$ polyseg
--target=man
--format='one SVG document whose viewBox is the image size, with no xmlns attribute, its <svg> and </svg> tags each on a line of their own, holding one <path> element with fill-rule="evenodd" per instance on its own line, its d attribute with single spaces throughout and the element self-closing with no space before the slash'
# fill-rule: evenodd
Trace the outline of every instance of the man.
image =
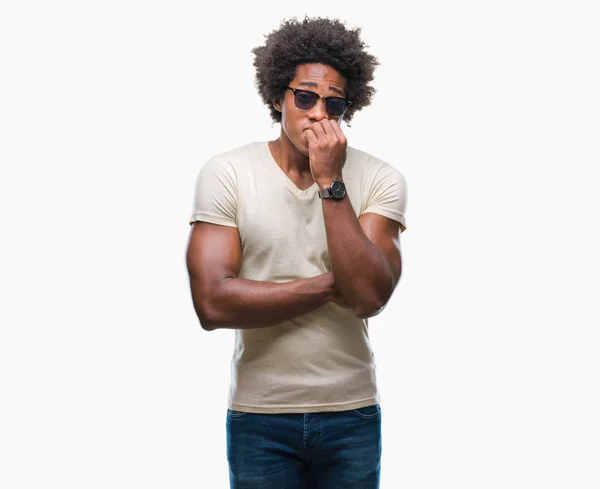
<svg viewBox="0 0 600 489">
<path fill-rule="evenodd" d="M 354 113 L 368 105 L 375 90 L 369 86 L 378 59 L 364 51 L 359 29 L 349 30 L 340 21 L 321 18 L 288 19 L 266 37 L 265 45 L 254 48 L 257 87 L 274 120 L 281 124 L 280 137 L 276 141 L 252 143 L 212 157 L 201 169 L 196 184 L 187 259 L 193 303 L 202 327 L 209 331 L 223 327 L 235 330 L 231 386 L 226 422 L 227 448 L 231 488 L 290 489 L 374 489 L 379 486 L 381 447 L 381 417 L 373 357 L 368 335 L 367 319 L 379 313 L 387 303 L 401 275 L 400 232 L 405 230 L 406 185 L 402 174 L 387 163 L 348 145 L 339 122 L 350 122 Z"/>
</svg>

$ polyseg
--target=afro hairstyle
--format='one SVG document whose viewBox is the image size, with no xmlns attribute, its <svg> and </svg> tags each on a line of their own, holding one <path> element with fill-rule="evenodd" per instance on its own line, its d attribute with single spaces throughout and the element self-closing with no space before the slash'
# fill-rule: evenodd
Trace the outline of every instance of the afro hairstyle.
<svg viewBox="0 0 600 489">
<path fill-rule="evenodd" d="M 265 35 L 265 44 L 254 48 L 250 51 L 255 55 L 253 64 L 256 69 L 255 82 L 262 100 L 269 108 L 273 122 L 281 122 L 281 113 L 273 107 L 273 102 L 282 98 L 287 87 L 296 74 L 297 65 L 312 63 L 320 63 L 331 67 L 343 75 L 347 82 L 346 97 L 352 103 L 343 117 L 347 124 L 351 121 L 354 113 L 369 105 L 376 90 L 368 84 L 373 80 L 374 70 L 379 63 L 376 57 L 366 52 L 367 45 L 360 40 L 360 28 L 347 29 L 341 20 L 318 17 L 311 18 L 305 17 L 301 22 L 294 18 L 282 20 L 279 28 Z"/>
</svg>

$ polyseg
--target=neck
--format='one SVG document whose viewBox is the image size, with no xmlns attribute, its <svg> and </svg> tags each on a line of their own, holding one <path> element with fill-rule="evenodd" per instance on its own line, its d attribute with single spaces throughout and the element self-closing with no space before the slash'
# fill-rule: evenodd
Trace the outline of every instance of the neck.
<svg viewBox="0 0 600 489">
<path fill-rule="evenodd" d="M 309 163 L 309 157 L 300 152 L 289 139 L 282 128 L 279 139 L 269 142 L 269 146 L 272 154 L 275 160 L 280 167 L 290 178 L 312 183 L 313 181 Z"/>
</svg>

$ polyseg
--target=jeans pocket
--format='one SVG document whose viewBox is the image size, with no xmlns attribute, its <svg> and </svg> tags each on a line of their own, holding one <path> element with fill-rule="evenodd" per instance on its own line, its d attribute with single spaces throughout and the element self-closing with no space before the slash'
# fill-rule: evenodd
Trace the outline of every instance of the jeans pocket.
<svg viewBox="0 0 600 489">
<path fill-rule="evenodd" d="M 236 419 L 243 418 L 249 415 L 251 413 L 234 410 L 228 408 L 227 411 L 227 417 L 231 419 Z"/>
<path fill-rule="evenodd" d="M 362 418 L 367 419 L 371 419 L 379 417 L 381 413 L 381 409 L 379 404 L 369 406 L 360 408 L 353 410 L 353 412 Z"/>
</svg>

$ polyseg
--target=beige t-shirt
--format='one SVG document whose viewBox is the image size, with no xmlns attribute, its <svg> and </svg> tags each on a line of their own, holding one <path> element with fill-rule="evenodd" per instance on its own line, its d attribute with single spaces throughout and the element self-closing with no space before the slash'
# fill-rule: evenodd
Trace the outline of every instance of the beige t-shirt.
<svg viewBox="0 0 600 489">
<path fill-rule="evenodd" d="M 235 330 L 235 344 L 232 361 L 229 407 L 235 410 L 257 413 L 304 413 L 355 409 L 379 402 L 376 378 L 376 367 L 368 335 L 367 322 L 356 317 L 351 310 L 330 302 L 312 312 L 272 327 Z M 202 221 L 239 228 L 242 252 L 241 278 L 279 283 L 316 276 L 331 271 L 321 202 L 316 184 L 305 190 L 299 189 L 287 176 L 273 158 L 267 142 L 255 142 L 213 157 L 202 166 L 196 181 L 193 210 L 189 222 Z M 399 222 L 405 231 L 406 182 L 402 174 L 392 166 L 364 152 L 348 147 L 346 161 L 342 173 L 348 196 L 357 216 L 367 212 L 377 213 Z"/>
</svg>

